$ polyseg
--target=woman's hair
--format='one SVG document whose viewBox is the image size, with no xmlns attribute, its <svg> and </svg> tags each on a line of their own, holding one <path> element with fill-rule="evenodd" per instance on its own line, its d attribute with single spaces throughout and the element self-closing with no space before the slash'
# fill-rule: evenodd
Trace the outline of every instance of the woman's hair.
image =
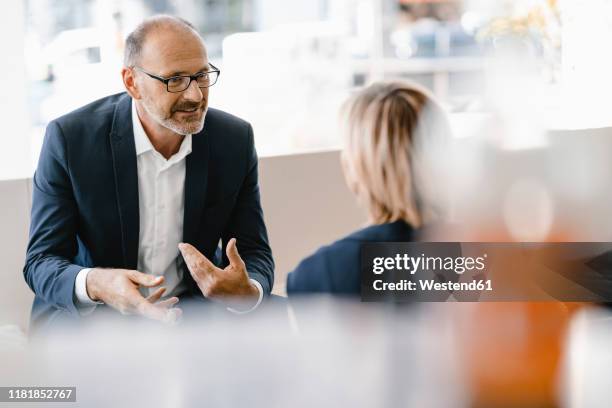
<svg viewBox="0 0 612 408">
<path fill-rule="evenodd" d="M 441 157 L 450 139 L 450 130 L 445 112 L 429 93 L 417 85 L 401 81 L 375 83 L 365 88 L 349 99 L 343 107 L 343 124 L 345 139 L 345 148 L 342 155 L 345 177 L 350 188 L 367 208 L 372 222 L 378 224 L 402 220 L 417 228 L 442 216 L 439 198 L 440 180 L 435 179 L 439 169 L 434 168 L 447 158 Z"/>
</svg>

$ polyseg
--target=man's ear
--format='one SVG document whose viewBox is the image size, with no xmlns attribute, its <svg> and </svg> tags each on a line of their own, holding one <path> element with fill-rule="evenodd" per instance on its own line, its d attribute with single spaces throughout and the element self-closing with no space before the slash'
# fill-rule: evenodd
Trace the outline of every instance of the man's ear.
<svg viewBox="0 0 612 408">
<path fill-rule="evenodd" d="M 133 99 L 141 99 L 141 95 L 138 89 L 136 84 L 136 80 L 133 69 L 125 67 L 123 67 L 121 71 L 122 79 L 127 92 Z"/>
</svg>

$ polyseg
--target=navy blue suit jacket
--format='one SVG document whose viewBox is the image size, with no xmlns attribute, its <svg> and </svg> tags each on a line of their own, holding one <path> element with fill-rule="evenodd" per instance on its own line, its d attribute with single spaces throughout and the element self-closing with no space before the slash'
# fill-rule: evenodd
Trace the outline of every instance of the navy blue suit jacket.
<svg viewBox="0 0 612 408">
<path fill-rule="evenodd" d="M 361 287 L 360 276 L 360 254 L 361 244 L 365 242 L 410 242 L 416 240 L 416 231 L 409 225 L 401 220 L 396 222 L 370 226 L 353 233 L 329 245 L 318 249 L 314 254 L 300 262 L 296 269 L 287 276 L 287 291 L 289 295 L 313 293 L 329 293 L 359 296 Z"/>
<path fill-rule="evenodd" d="M 85 267 L 137 269 L 139 233 L 139 205 L 137 163 L 131 116 L 131 99 L 125 92 L 98 100 L 49 123 L 33 182 L 33 195 L 30 234 L 24 271 L 25 279 L 35 295 L 32 311 L 32 324 L 48 323 L 59 317 L 79 317 L 73 296 L 76 274 Z M 191 153 L 186 159 L 183 241 L 192 244 L 209 259 L 213 259 L 220 239 L 223 247 L 223 263 L 227 264 L 225 246 L 231 237 L 236 237 L 238 250 L 246 264 L 249 275 L 261 284 L 267 295 L 273 286 L 273 261 L 260 203 L 258 180 L 258 163 L 250 124 L 234 116 L 209 107 L 202 132 L 193 136 Z M 186 270 L 183 275 L 190 288 L 186 296 L 203 296 Z"/>
</svg>

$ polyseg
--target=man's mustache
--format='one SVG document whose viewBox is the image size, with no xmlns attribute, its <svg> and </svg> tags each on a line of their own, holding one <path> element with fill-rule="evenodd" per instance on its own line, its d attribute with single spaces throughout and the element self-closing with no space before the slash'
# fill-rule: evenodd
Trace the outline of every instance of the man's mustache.
<svg viewBox="0 0 612 408">
<path fill-rule="evenodd" d="M 202 108 L 206 102 L 205 98 L 201 103 L 187 103 L 189 102 L 181 103 L 176 105 L 172 108 L 172 112 L 188 110 L 191 110 L 195 108 Z"/>
</svg>

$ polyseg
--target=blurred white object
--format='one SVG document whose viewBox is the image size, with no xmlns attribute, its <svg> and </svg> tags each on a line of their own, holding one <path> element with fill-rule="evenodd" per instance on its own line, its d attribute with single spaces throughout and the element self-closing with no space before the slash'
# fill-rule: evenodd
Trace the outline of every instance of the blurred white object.
<svg viewBox="0 0 612 408">
<path fill-rule="evenodd" d="M 231 407 L 358 407 L 393 406 L 467 407 L 464 385 L 457 366 L 458 353 L 444 329 L 451 326 L 450 314 L 442 315 L 436 306 L 396 310 L 381 306 L 350 303 L 324 298 L 294 305 L 300 329 L 297 336 L 286 320 L 285 305 L 246 317 L 228 317 L 203 308 L 201 318 L 170 328 L 135 320 L 104 321 L 97 325 L 82 326 L 78 329 L 67 327 L 44 339 L 32 342 L 26 359 L 8 361 L 0 366 L 0 383 L 30 384 L 76 386 L 78 403 L 88 407 L 172 406 L 176 408 L 198 406 Z"/>
<path fill-rule="evenodd" d="M 43 49 L 43 60 L 49 65 L 53 78 L 54 91 L 51 96 L 41 103 L 41 112 L 43 120 L 47 122 L 102 97 L 124 90 L 120 74 L 121 64 L 120 53 L 113 42 L 113 37 L 104 31 L 93 28 L 82 28 L 84 29 L 67 30 L 60 33 Z"/>
<path fill-rule="evenodd" d="M 600 408 L 609 407 L 612 396 L 612 349 L 610 345 L 612 341 L 612 311 L 604 309 L 588 309 L 576 315 L 570 325 L 560 381 L 560 393 L 563 398 L 563 406 L 570 408 L 579 407 Z"/>
<path fill-rule="evenodd" d="M 0 327 L 0 352 L 8 352 L 17 350 L 21 350 L 25 349 L 27 342 L 27 337 L 21 330 L 18 326 L 14 325 L 4 325 Z"/>
<path fill-rule="evenodd" d="M 547 187 L 540 182 L 534 180 L 525 179 L 516 181 L 512 184 L 503 200 L 503 208 L 505 223 L 510 233 L 515 240 L 521 242 L 526 242 L 541 241 L 546 239 L 550 232 L 550 228 L 554 217 L 554 204 Z"/>
</svg>

